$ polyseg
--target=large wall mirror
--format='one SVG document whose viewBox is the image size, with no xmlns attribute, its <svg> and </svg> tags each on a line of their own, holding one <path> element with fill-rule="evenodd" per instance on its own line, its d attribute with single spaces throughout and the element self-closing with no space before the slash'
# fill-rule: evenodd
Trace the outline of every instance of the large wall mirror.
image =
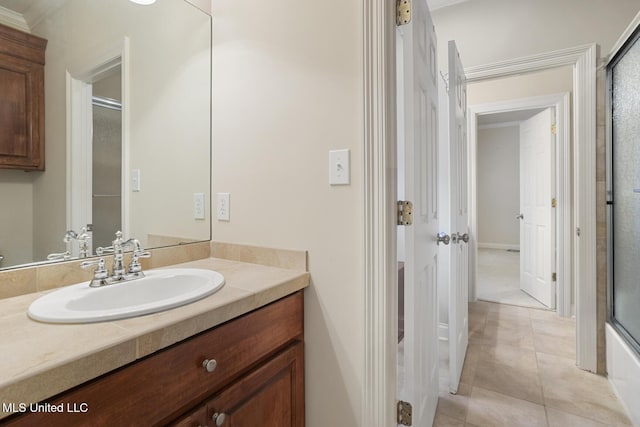
<svg viewBox="0 0 640 427">
<path fill-rule="evenodd" d="M 46 262 L 93 255 L 97 247 L 110 245 L 116 231 L 122 230 L 125 238 L 133 237 L 149 248 L 207 240 L 211 238 L 210 204 L 211 156 L 211 17 L 188 0 L 161 0 L 146 6 L 123 0 L 0 0 L 0 21 L 47 40 L 45 72 L 45 139 L 46 169 L 40 173 L 0 168 L 0 270 L 36 262 Z M 86 247 L 77 239 L 84 234 L 89 237 Z"/>
</svg>

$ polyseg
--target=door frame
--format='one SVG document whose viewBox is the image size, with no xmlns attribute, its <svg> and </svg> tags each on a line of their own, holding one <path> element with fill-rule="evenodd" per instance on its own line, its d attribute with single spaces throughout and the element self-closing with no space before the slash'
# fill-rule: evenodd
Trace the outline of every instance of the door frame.
<svg viewBox="0 0 640 427">
<path fill-rule="evenodd" d="M 396 223 L 396 168 L 395 17 L 395 2 L 384 0 L 365 0 L 363 7 L 363 171 L 362 175 L 364 276 L 363 291 L 364 306 L 363 333 L 364 360 L 361 415 L 362 425 L 387 427 L 396 423 L 397 307 Z M 577 340 L 577 359 L 579 368 L 595 372 L 597 367 L 596 286 L 595 156 L 596 106 L 596 44 L 591 44 L 467 69 L 467 82 L 568 65 L 574 66 L 574 138 L 576 142 L 574 179 L 574 226 L 581 228 L 580 236 L 573 236 L 575 246 L 574 261 L 576 288 Z"/>
<path fill-rule="evenodd" d="M 121 67 L 122 113 L 122 211 L 121 222 L 123 235 L 129 235 L 130 219 L 130 169 L 129 165 L 130 137 L 130 49 L 129 36 L 108 41 L 89 57 L 85 55 L 71 59 L 66 75 L 66 88 L 67 92 L 66 115 L 67 119 L 66 130 L 67 173 L 66 178 L 66 219 L 67 229 L 79 231 L 85 224 L 83 220 L 90 212 L 89 203 L 91 188 L 91 147 L 85 143 L 92 138 L 91 83 L 98 80 L 117 66 Z M 82 168 L 74 169 L 68 165 L 81 164 Z"/>
<path fill-rule="evenodd" d="M 570 100 L 570 94 L 568 92 L 556 94 L 517 99 L 469 106 L 469 167 L 473 172 L 469 174 L 469 194 L 471 207 L 469 211 L 469 227 L 471 236 L 477 236 L 478 225 L 477 196 L 477 125 L 479 116 L 495 113 L 554 107 L 557 127 L 555 155 L 555 168 L 556 172 L 555 193 L 559 203 L 556 213 L 556 231 L 555 235 L 556 261 L 556 269 L 559 285 L 556 306 L 559 315 L 565 317 L 571 316 L 571 267 L 572 263 L 571 242 L 571 208 L 570 199 L 571 195 Z M 477 258 L 478 242 L 474 237 L 470 242 L 471 259 L 475 261 L 470 265 L 469 299 L 474 302 L 477 298 Z"/>
<path fill-rule="evenodd" d="M 396 259 L 397 251 L 397 193 L 396 74 L 395 70 L 396 60 L 396 2 L 388 0 L 364 0 L 363 5 L 363 108 L 362 176 L 363 222 L 364 281 L 363 286 L 364 309 L 363 332 L 364 368 L 362 386 L 361 425 L 376 427 L 385 427 L 396 425 L 397 379 L 397 327 L 398 276 Z"/>
<path fill-rule="evenodd" d="M 468 82 L 495 78 L 571 65 L 573 69 L 573 137 L 574 143 L 573 160 L 574 170 L 571 178 L 574 210 L 572 217 L 574 230 L 570 232 L 574 250 L 572 254 L 573 280 L 575 284 L 576 320 L 576 342 L 577 366 L 586 371 L 597 372 L 597 340 L 596 303 L 597 299 L 596 284 L 597 280 L 596 259 L 596 68 L 597 49 L 595 43 L 541 54 L 469 68 L 466 73 Z M 471 269 L 476 272 L 477 260 L 475 256 L 471 261 Z M 476 210 L 476 200 L 471 200 L 471 208 Z M 469 172 L 475 176 L 476 170 Z"/>
</svg>

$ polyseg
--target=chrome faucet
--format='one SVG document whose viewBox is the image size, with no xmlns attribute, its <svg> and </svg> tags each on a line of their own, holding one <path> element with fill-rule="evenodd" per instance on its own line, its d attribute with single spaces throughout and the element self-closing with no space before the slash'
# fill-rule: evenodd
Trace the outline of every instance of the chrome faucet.
<svg viewBox="0 0 640 427">
<path fill-rule="evenodd" d="M 94 276 L 90 284 L 91 288 L 120 282 L 133 280 L 144 277 L 139 259 L 151 257 L 151 253 L 142 250 L 140 242 L 137 239 L 131 238 L 125 241 L 122 238 L 122 232 L 117 230 L 115 239 L 110 247 L 99 247 L 95 250 L 97 255 L 110 254 L 114 254 L 114 261 L 110 275 L 105 266 L 105 262 L 102 257 L 96 261 L 89 261 L 81 263 L 81 268 L 88 268 L 92 266 L 98 266 L 94 271 Z M 128 248 L 132 248 L 132 260 L 127 270 L 124 266 L 124 251 Z"/>
<path fill-rule="evenodd" d="M 72 230 L 68 230 L 65 234 L 63 240 L 65 243 L 69 243 L 74 240 L 77 240 L 79 245 L 79 258 L 85 258 L 89 256 L 89 246 L 88 242 L 91 238 L 87 231 L 87 227 L 82 227 L 79 234 Z"/>
</svg>

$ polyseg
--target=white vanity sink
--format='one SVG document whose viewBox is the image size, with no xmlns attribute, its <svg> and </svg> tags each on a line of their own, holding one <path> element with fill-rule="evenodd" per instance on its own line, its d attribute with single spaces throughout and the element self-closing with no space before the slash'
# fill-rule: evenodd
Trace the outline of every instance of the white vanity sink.
<svg viewBox="0 0 640 427">
<path fill-rule="evenodd" d="M 35 320 L 54 323 L 90 323 L 138 316 L 166 310 L 194 302 L 214 293 L 224 285 L 224 277 L 218 272 L 200 269 L 164 269 L 147 271 L 144 278 L 100 287 L 89 287 L 89 282 L 84 282 L 59 289 L 43 296 L 32 303 L 28 310 L 28 316 Z"/>
</svg>

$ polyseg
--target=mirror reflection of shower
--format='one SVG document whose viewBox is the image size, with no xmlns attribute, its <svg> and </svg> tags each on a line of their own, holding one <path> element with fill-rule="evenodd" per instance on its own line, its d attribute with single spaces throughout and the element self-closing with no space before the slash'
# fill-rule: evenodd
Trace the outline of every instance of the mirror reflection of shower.
<svg viewBox="0 0 640 427">
<path fill-rule="evenodd" d="M 93 248 L 111 246 L 114 230 L 122 229 L 122 120 L 121 79 L 120 66 L 107 76 L 93 83 L 92 114 L 93 118 L 92 157 L 92 224 L 88 225 L 92 233 L 92 244 Z"/>
</svg>

